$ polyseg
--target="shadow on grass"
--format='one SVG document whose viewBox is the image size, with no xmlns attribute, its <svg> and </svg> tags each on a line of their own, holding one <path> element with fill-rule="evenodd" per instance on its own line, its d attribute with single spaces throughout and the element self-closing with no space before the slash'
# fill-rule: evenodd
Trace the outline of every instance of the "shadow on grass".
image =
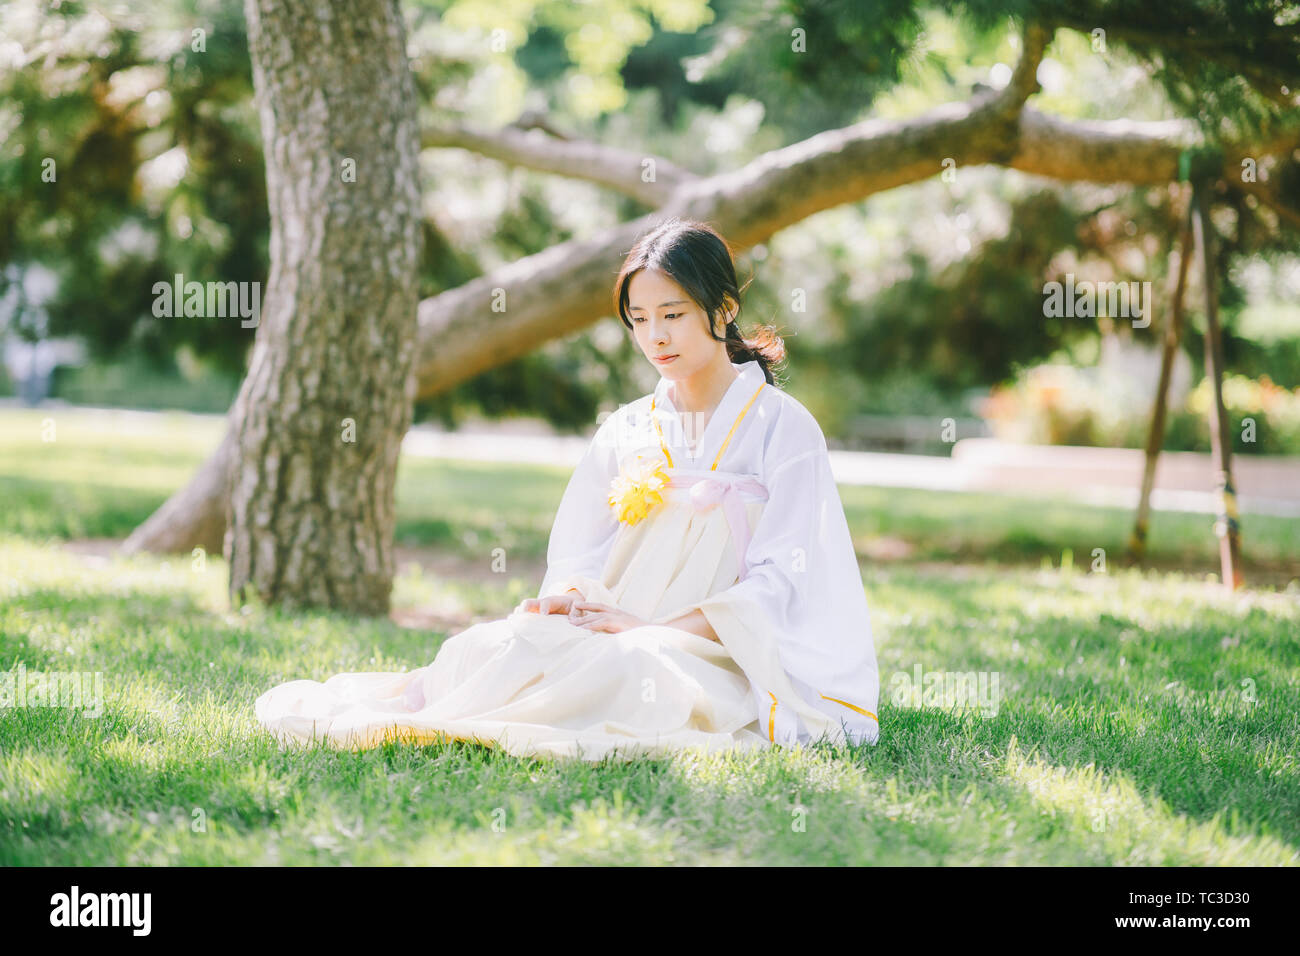
<svg viewBox="0 0 1300 956">
<path fill-rule="evenodd" d="M 137 586 L 121 594 L 40 587 L 5 599 L 0 612 L 33 631 L 0 635 L 5 659 L 113 667 L 121 678 L 97 721 L 49 709 L 0 715 L 5 781 L 0 821 L 49 838 L 50 858 L 122 862 L 145 837 L 188 860 L 222 852 L 164 835 L 171 816 L 200 809 L 235 842 L 274 832 L 317 860 L 438 860 L 443 849 L 430 834 L 453 827 L 465 853 L 563 852 L 558 827 L 586 832 L 596 856 L 626 852 L 632 859 L 686 851 L 721 862 L 1034 862 L 1072 864 L 1132 862 L 1127 853 L 1167 854 L 1176 829 L 1161 807 L 1201 824 L 1198 841 L 1271 837 L 1295 850 L 1300 834 L 1296 765 L 1284 759 L 1300 705 L 1287 677 L 1300 655 L 1281 618 L 1244 619 L 1216 609 L 1197 609 L 1189 623 L 1151 623 L 1140 603 L 1097 613 L 1095 597 L 1061 588 L 1058 593 L 990 574 L 955 588 L 941 576 L 890 572 L 889 606 L 925 608 L 915 624 L 889 625 L 880 651 L 882 740 L 873 748 L 816 748 L 715 760 L 690 757 L 592 764 L 519 758 L 463 742 L 424 746 L 386 745 L 371 751 L 283 751 L 251 721 L 252 699 L 280 680 L 425 664 L 435 656 L 439 635 L 413 634 L 384 620 L 356 620 L 327 612 L 213 614 L 189 592 Z M 996 717 L 985 719 L 890 703 L 890 667 L 908 673 L 915 662 L 963 671 L 998 671 L 1006 696 Z M 1247 711 L 1231 700 L 1240 674 L 1256 675 L 1261 703 Z M 35 852 L 7 824 L 0 831 L 0 856 L 12 862 Z M 1044 755 L 1046 768 L 1011 762 L 1013 740 Z M 1146 848 L 1139 824 L 1154 819 L 1167 835 Z M 1089 815 L 1100 810 L 1117 828 L 1093 832 Z M 491 826 L 504 813 L 514 843 L 503 843 Z M 1082 769 L 1090 764 L 1113 781 L 1103 788 Z M 1241 644 L 1220 648 L 1223 633 L 1242 632 Z M 813 825 L 792 830 L 802 812 Z"/>
<path fill-rule="evenodd" d="M 43 863 L 113 864 L 156 844 L 158 853 L 197 863 L 234 850 L 193 839 L 189 825 L 201 817 L 226 840 L 250 843 L 245 862 L 259 862 L 273 842 L 296 862 L 412 863 L 467 860 L 670 862 L 684 855 L 694 862 L 863 864 L 871 862 L 1099 865 L 1177 860 L 1188 826 L 1172 819 L 1156 794 L 1136 796 L 1119 771 L 1100 789 L 1087 773 L 1011 764 L 1016 727 L 1023 747 L 1035 724 L 1005 715 L 986 721 L 932 711 L 906 712 L 884 707 L 885 738 L 875 747 L 818 746 L 741 755 L 706 755 L 592 764 L 520 757 L 462 742 L 420 746 L 387 744 L 361 753 L 322 747 L 282 751 L 266 739 L 235 734 L 218 753 L 172 736 L 157 721 L 143 726 L 137 712 L 117 711 L 93 729 L 70 733 L 70 749 L 52 749 L 30 741 L 3 759 L 22 763 L 40 785 L 6 789 L 0 807 L 0 854 L 11 863 L 32 859 L 39 844 Z M 1231 844 L 1255 835 L 1250 817 L 1196 827 L 1197 844 L 1241 855 Z M 25 821 L 24 843 L 6 822 Z M 1103 831 L 1093 830 L 1097 811 L 1105 812 Z"/>
<path fill-rule="evenodd" d="M 939 614 L 907 624 L 892 621 L 880 652 L 882 737 L 877 760 L 900 768 L 913 758 L 908 748 L 948 749 L 941 741 L 918 742 L 911 732 L 912 722 L 944 711 L 908 708 L 906 695 L 919 664 L 923 673 L 980 673 L 998 676 L 1002 699 L 995 718 L 963 717 L 968 723 L 939 725 L 964 729 L 991 754 L 1004 753 L 1013 735 L 1026 750 L 1035 746 L 1065 768 L 1092 767 L 1130 780 L 1146 799 L 1163 801 L 1171 810 L 1203 823 L 1222 813 L 1234 814 L 1234 835 L 1263 835 L 1300 848 L 1300 769 L 1289 755 L 1299 730 L 1300 693 L 1290 675 L 1300 664 L 1300 651 L 1284 620 L 1257 609 L 1202 608 L 1167 611 L 1173 620 L 1152 619 L 1141 613 L 1097 612 L 1085 593 L 1039 594 L 1021 607 L 992 578 L 944 593 Z M 919 575 L 895 586 L 926 594 L 925 578 Z M 945 773 L 960 774 L 961 764 L 947 764 Z"/>
<path fill-rule="evenodd" d="M 70 539 L 90 537 L 124 538 L 149 517 L 166 499 L 166 495 L 85 481 L 53 481 L 46 479 L 28 479 L 5 475 L 0 477 L 0 500 L 7 502 L 0 514 L 0 532 L 11 533 L 35 540 L 43 538 Z"/>
</svg>

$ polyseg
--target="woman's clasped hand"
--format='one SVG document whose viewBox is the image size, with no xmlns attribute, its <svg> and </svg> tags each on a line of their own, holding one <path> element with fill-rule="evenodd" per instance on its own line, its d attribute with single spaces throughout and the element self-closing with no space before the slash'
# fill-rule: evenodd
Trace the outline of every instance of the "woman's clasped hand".
<svg viewBox="0 0 1300 956">
<path fill-rule="evenodd" d="M 531 598 L 523 600 L 515 609 L 515 613 L 565 614 L 569 614 L 575 601 L 580 600 L 580 596 L 574 592 L 569 594 L 548 596 L 540 599 Z"/>
<path fill-rule="evenodd" d="M 515 613 L 566 614 L 571 624 L 600 632 L 615 633 L 646 625 L 647 622 L 615 606 L 585 600 L 576 594 L 546 596 L 539 599 L 527 599 L 515 608 Z"/>
</svg>

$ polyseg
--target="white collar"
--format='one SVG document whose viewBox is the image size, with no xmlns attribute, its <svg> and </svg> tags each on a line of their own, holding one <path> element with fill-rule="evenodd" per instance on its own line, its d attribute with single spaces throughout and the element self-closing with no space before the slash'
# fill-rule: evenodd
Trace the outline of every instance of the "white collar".
<svg viewBox="0 0 1300 956">
<path fill-rule="evenodd" d="M 743 407 L 753 396 L 760 383 L 767 380 L 757 359 L 742 363 L 731 363 L 739 375 L 728 387 L 711 416 L 697 444 L 695 457 L 687 459 L 692 463 L 700 462 L 707 455 L 714 456 L 723 436 L 732 426 Z M 655 389 L 655 415 L 660 418 L 664 440 L 669 446 L 687 450 L 679 414 L 668 393 L 670 382 L 662 375 Z"/>
</svg>

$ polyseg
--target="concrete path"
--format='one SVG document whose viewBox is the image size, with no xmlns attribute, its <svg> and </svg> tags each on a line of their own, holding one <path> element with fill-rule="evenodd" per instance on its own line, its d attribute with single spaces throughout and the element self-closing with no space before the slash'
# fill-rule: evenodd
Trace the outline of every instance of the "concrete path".
<svg viewBox="0 0 1300 956">
<path fill-rule="evenodd" d="M 840 484 L 924 489 L 938 491 L 973 491 L 1056 497 L 1097 505 L 1135 509 L 1143 465 L 1143 453 L 1136 449 L 1019 445 L 985 437 L 957 441 L 950 457 L 831 450 L 830 455 L 833 475 Z M 521 424 L 505 424 L 452 433 L 422 425 L 413 428 L 404 441 L 403 453 L 415 456 L 548 464 L 572 469 L 588 446 L 588 438 L 546 435 Z M 1300 518 L 1300 457 L 1270 457 L 1234 455 L 1233 464 L 1240 512 Z M 1158 461 L 1152 504 L 1154 510 L 1215 513 L 1214 476 L 1209 454 L 1163 452 Z"/>
<path fill-rule="evenodd" d="M 830 450 L 834 478 L 841 484 L 946 491 L 972 491 L 1043 496 L 1103 506 L 1135 509 L 1144 456 L 1138 449 L 1022 445 L 986 438 L 958 440 L 950 457 Z M 544 423 L 525 420 L 506 420 L 499 422 L 475 422 L 454 433 L 429 425 L 417 425 L 404 438 L 404 455 L 543 464 L 572 469 L 589 445 L 589 437 L 553 435 Z M 1300 518 L 1300 457 L 1267 457 L 1236 454 L 1232 459 L 1240 513 Z M 1156 510 L 1215 514 L 1214 477 L 1209 454 L 1169 452 L 1160 455 L 1151 506 Z M 226 416 L 97 408 L 47 400 L 39 408 L 103 416 L 105 428 L 144 433 L 160 427 L 163 417 L 184 416 L 219 437 Z M 18 401 L 0 399 L 0 410 L 25 408 Z"/>
</svg>

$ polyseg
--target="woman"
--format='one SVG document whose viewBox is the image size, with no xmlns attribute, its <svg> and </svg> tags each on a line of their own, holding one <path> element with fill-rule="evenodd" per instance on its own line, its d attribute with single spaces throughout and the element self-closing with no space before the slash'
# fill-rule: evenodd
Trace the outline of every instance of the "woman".
<svg viewBox="0 0 1300 956">
<path fill-rule="evenodd" d="M 445 640 L 432 663 L 411 673 L 341 673 L 322 683 L 300 679 L 269 690 L 255 702 L 258 720 L 284 742 L 324 741 L 360 749 L 388 740 L 470 739 L 521 756 L 550 755 L 593 760 L 665 755 L 684 748 L 743 749 L 813 742 L 877 742 L 878 674 L 864 590 L 820 426 L 801 404 L 775 386 L 770 367 L 785 355 L 780 339 L 770 332 L 750 343 L 736 329 L 740 293 L 726 241 L 705 224 L 671 219 L 640 239 L 626 259 L 614 288 L 617 313 L 661 376 L 655 392 L 617 410 L 602 424 L 566 488 L 550 535 L 547 571 L 537 599 L 528 599 L 505 619 L 478 624 Z"/>
</svg>

